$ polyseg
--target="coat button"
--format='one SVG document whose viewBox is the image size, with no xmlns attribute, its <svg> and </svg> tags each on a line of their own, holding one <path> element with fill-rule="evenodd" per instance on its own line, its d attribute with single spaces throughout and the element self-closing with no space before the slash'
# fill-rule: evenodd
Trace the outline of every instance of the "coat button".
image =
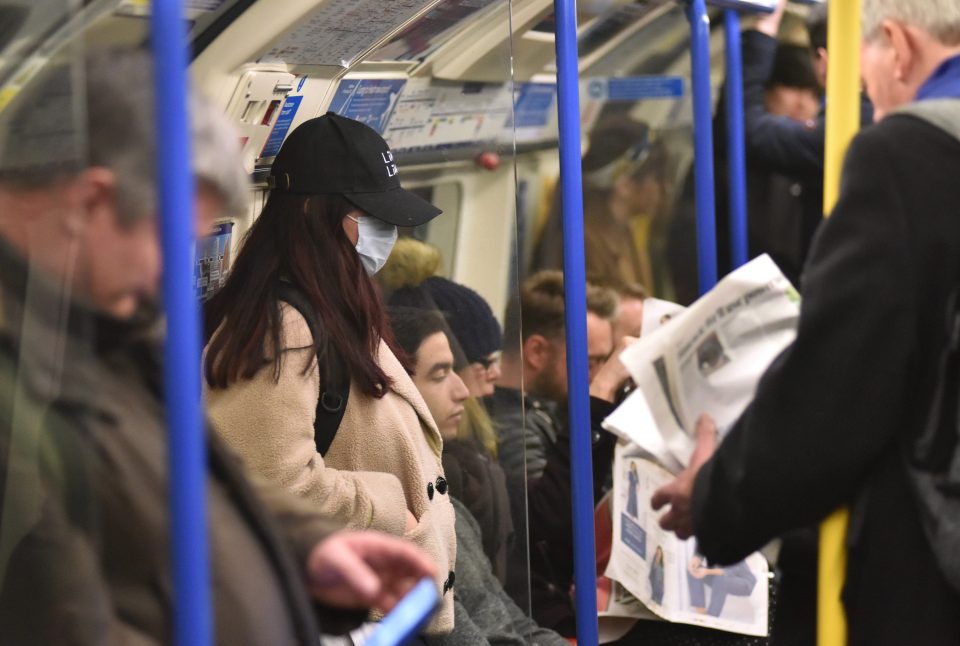
<svg viewBox="0 0 960 646">
<path fill-rule="evenodd" d="M 428 499 L 432 501 L 432 500 L 434 496 L 434 486 L 432 482 L 428 482 L 427 485 L 427 491 Z"/>
<path fill-rule="evenodd" d="M 448 488 L 447 482 L 443 476 L 438 476 L 436 483 L 436 490 L 442 495 L 446 495 Z"/>
</svg>

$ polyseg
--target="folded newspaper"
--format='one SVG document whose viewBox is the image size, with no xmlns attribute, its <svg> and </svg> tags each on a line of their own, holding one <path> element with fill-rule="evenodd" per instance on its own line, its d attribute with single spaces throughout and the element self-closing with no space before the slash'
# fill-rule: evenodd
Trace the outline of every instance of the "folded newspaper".
<svg viewBox="0 0 960 646">
<path fill-rule="evenodd" d="M 684 541 L 661 529 L 648 501 L 655 490 L 672 479 L 688 462 L 694 446 L 694 427 L 701 413 L 712 415 L 722 438 L 754 397 L 758 381 L 770 364 L 795 338 L 799 311 L 799 295 L 768 256 L 761 256 L 727 276 L 711 291 L 686 310 L 660 302 L 654 302 L 641 339 L 620 356 L 638 387 L 605 421 L 603 426 L 623 439 L 616 451 L 612 505 L 612 544 L 606 574 L 612 581 L 612 592 L 624 588 L 626 603 L 611 604 L 619 614 L 643 618 L 648 610 L 663 619 L 751 635 L 768 634 L 768 564 L 757 552 L 738 564 L 721 566 L 706 561 L 697 551 L 694 539 Z"/>
<path fill-rule="evenodd" d="M 674 312 L 667 322 L 626 350 L 620 357 L 638 387 L 604 423 L 606 429 L 650 452 L 668 470 L 677 472 L 688 462 L 694 446 L 694 429 L 698 417 L 704 413 L 713 416 L 721 438 L 742 413 L 754 396 L 759 379 L 770 364 L 795 339 L 799 310 L 799 295 L 768 256 L 763 255 L 729 274 L 712 290 L 683 312 Z"/>
<path fill-rule="evenodd" d="M 672 480 L 673 475 L 622 442 L 616 452 L 613 503 L 613 540 L 610 560 L 605 572 L 617 590 L 622 586 L 629 595 L 620 595 L 628 600 L 616 604 L 623 614 L 631 613 L 636 618 L 644 618 L 643 607 L 668 621 L 691 624 L 754 636 L 767 636 L 769 597 L 767 560 L 757 552 L 733 565 L 720 565 L 708 562 L 697 550 L 695 539 L 681 540 L 674 534 L 659 528 L 658 515 L 650 506 L 649 500 L 656 489 Z"/>
</svg>

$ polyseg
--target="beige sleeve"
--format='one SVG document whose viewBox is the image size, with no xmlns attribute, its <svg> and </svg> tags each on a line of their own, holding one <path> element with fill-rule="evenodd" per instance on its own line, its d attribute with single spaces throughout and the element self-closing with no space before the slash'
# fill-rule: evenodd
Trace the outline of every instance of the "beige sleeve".
<svg viewBox="0 0 960 646">
<path fill-rule="evenodd" d="M 305 375 L 303 369 L 312 358 L 311 337 L 305 320 L 295 309 L 283 304 L 284 347 L 308 348 L 284 352 L 279 379 L 275 382 L 273 364 L 266 365 L 251 379 L 236 383 L 224 390 L 206 391 L 208 413 L 217 431 L 230 447 L 242 457 L 248 469 L 272 482 L 313 502 L 320 513 L 351 529 L 375 529 L 402 536 L 406 523 L 406 504 L 400 481 L 391 473 L 342 471 L 326 467 L 316 448 L 313 428 L 319 391 L 319 371 L 315 365 Z"/>
</svg>

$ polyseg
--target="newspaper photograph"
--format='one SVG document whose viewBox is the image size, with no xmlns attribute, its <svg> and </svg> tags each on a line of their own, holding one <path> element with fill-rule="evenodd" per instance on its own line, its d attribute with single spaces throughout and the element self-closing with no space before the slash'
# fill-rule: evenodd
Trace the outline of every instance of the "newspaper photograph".
<svg viewBox="0 0 960 646">
<path fill-rule="evenodd" d="M 667 470 L 676 471 L 687 463 L 694 447 L 693 434 L 697 419 L 704 413 L 713 416 L 721 439 L 753 398 L 760 378 L 774 359 L 794 341 L 799 313 L 799 294 L 767 255 L 763 255 L 729 274 L 716 287 L 685 310 L 673 313 L 669 321 L 627 349 L 620 357 L 638 387 L 604 423 L 606 429 L 650 452 Z"/>
<path fill-rule="evenodd" d="M 612 501 L 613 532 L 611 554 L 605 573 L 618 587 L 612 587 L 608 604 L 624 614 L 631 612 L 630 604 L 635 600 L 663 619 L 754 636 L 765 636 L 768 632 L 768 585 L 769 569 L 766 559 L 757 552 L 737 564 L 723 565 L 708 562 L 697 550 L 695 539 L 680 540 L 673 533 L 661 529 L 658 523 L 658 514 L 652 510 L 649 501 L 655 490 L 671 481 L 674 476 L 628 444 L 620 443 L 616 451 L 614 485 Z"/>
</svg>

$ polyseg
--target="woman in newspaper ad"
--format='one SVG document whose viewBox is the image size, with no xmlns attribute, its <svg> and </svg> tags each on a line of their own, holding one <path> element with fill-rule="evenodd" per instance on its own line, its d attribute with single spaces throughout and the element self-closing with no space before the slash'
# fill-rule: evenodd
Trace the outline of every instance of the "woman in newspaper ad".
<svg viewBox="0 0 960 646">
<path fill-rule="evenodd" d="M 656 604 L 661 605 L 663 601 L 664 591 L 664 555 L 662 547 L 658 545 L 655 550 L 653 559 L 650 566 L 649 580 L 651 589 L 651 600 Z"/>
<path fill-rule="evenodd" d="M 604 544 L 610 544 L 610 557 L 603 572 L 610 581 L 610 597 L 616 601 L 616 608 L 607 606 L 603 615 L 650 619 L 656 617 L 678 624 L 690 624 L 700 628 L 693 630 L 675 625 L 666 633 L 670 638 L 697 635 L 699 643 L 752 643 L 746 637 L 765 637 L 768 633 L 768 567 L 763 555 L 755 554 L 736 564 L 723 567 L 708 562 L 698 550 L 694 540 L 682 540 L 659 527 L 657 514 L 648 506 L 637 504 L 636 515 L 631 508 L 632 497 L 647 501 L 653 492 L 672 479 L 673 475 L 650 459 L 649 455 L 635 445 L 623 443 L 616 449 L 614 490 L 610 498 L 612 526 Z M 622 586 L 636 601 L 627 605 L 614 598 L 617 586 Z M 744 640 L 707 632 L 703 628 L 741 634 Z M 652 630 L 658 634 L 661 628 L 638 626 L 638 636 Z"/>
<path fill-rule="evenodd" d="M 694 547 L 694 554 L 688 563 L 687 576 L 690 606 L 694 612 L 719 618 L 723 612 L 728 596 L 749 597 L 756 585 L 757 578 L 744 561 L 725 567 L 711 566 L 703 556 Z M 708 587 L 710 592 L 709 606 L 706 599 Z"/>
</svg>

